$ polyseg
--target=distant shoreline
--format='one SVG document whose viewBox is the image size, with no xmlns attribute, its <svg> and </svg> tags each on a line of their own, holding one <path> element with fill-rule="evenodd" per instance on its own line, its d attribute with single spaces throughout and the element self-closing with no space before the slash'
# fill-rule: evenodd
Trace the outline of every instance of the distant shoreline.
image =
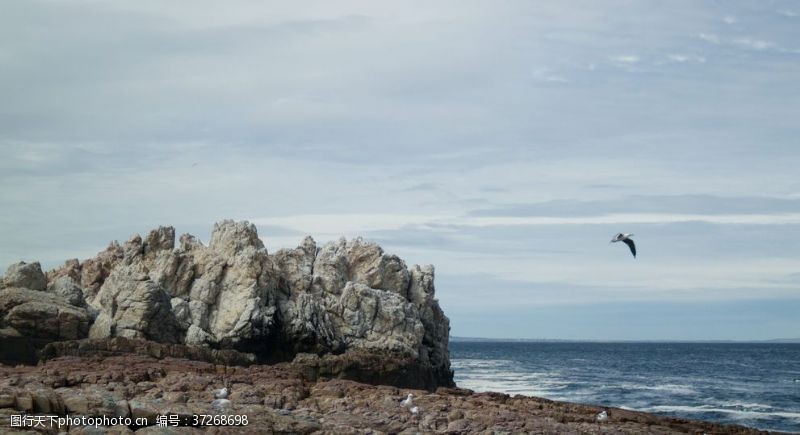
<svg viewBox="0 0 800 435">
<path fill-rule="evenodd" d="M 761 340 L 615 340 L 571 339 L 555 339 L 533 338 L 497 338 L 475 337 L 467 337 L 451 336 L 449 342 L 493 342 L 516 343 L 662 343 L 667 344 L 671 343 L 678 344 L 800 344 L 800 338 L 777 339 Z"/>
</svg>

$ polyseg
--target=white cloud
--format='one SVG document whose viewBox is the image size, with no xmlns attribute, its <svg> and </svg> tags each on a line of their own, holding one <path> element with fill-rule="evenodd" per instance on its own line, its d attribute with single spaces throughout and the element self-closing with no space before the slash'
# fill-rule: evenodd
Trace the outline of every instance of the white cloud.
<svg viewBox="0 0 800 435">
<path fill-rule="evenodd" d="M 702 222 L 716 224 L 774 225 L 800 224 L 800 213 L 771 214 L 761 215 L 716 215 L 682 214 L 637 213 L 639 214 L 616 214 L 582 217 L 477 217 L 461 218 L 455 221 L 459 224 L 470 226 L 526 225 L 579 225 L 634 224 L 658 224 L 688 222 Z"/>
<path fill-rule="evenodd" d="M 707 59 L 703 56 L 692 55 L 682 54 L 677 53 L 675 54 L 671 54 L 667 56 L 668 61 L 675 63 L 685 63 L 692 62 L 696 63 L 701 64 L 705 63 Z"/>
<path fill-rule="evenodd" d="M 707 42 L 715 44 L 720 44 L 720 37 L 715 34 L 701 33 L 697 36 L 701 39 Z"/>
<path fill-rule="evenodd" d="M 257 225 L 272 225 L 289 228 L 328 240 L 342 236 L 356 236 L 366 232 L 382 230 L 396 230 L 408 225 L 427 225 L 439 222 L 448 222 L 453 220 L 455 216 L 395 214 L 372 214 L 364 213 L 344 214 L 311 214 L 270 217 L 255 217 L 248 220 Z"/>
<path fill-rule="evenodd" d="M 777 45 L 773 42 L 755 39 L 747 37 L 741 38 L 736 38 L 732 40 L 732 43 L 738 46 L 755 50 L 761 51 L 770 49 L 777 48 Z"/>
<path fill-rule="evenodd" d="M 541 68 L 535 69 L 532 73 L 532 77 L 537 81 L 548 82 L 567 83 L 568 79 L 560 75 L 554 73 L 551 69 L 547 68 Z"/>
<path fill-rule="evenodd" d="M 722 18 L 722 21 L 726 23 L 727 24 L 734 24 L 738 22 L 737 18 L 735 16 L 729 15 L 727 15 Z"/>
<path fill-rule="evenodd" d="M 620 55 L 612 58 L 613 61 L 622 63 L 631 64 L 638 63 L 640 60 L 639 56 L 635 55 Z"/>
</svg>

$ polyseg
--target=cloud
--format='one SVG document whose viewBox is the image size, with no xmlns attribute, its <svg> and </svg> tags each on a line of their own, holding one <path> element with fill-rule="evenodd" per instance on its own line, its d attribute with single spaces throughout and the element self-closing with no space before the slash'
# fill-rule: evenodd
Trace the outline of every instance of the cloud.
<svg viewBox="0 0 800 435">
<path fill-rule="evenodd" d="M 457 222 L 464 225 L 473 226 L 512 225 L 583 225 L 606 224 L 642 224 L 692 222 L 703 222 L 719 224 L 777 225 L 794 224 L 800 224 L 800 213 L 789 213 L 791 214 L 768 215 L 751 214 L 739 215 L 717 215 L 675 214 L 618 214 L 584 217 L 484 217 L 466 218 Z"/>
<path fill-rule="evenodd" d="M 716 215 L 729 217 L 753 215 L 782 217 L 800 212 L 800 201 L 794 198 L 760 197 L 726 197 L 710 195 L 633 195 L 614 199 L 580 201 L 563 199 L 537 203 L 504 205 L 470 212 L 471 216 L 527 217 L 540 216 L 556 217 L 560 216 L 573 218 L 580 216 L 637 215 L 691 216 Z"/>
<path fill-rule="evenodd" d="M 732 43 L 738 46 L 751 49 L 760 51 L 777 48 L 776 44 L 772 42 L 762 40 L 754 39 L 747 37 L 739 38 L 732 39 Z"/>
<path fill-rule="evenodd" d="M 681 54 L 671 54 L 667 56 L 668 60 L 672 62 L 679 63 L 696 62 L 701 64 L 706 62 L 706 58 L 702 56 L 697 56 Z"/>
<path fill-rule="evenodd" d="M 760 39 L 747 36 L 727 38 L 723 38 L 714 34 L 702 33 L 698 35 L 700 39 L 715 45 L 721 45 L 743 49 L 764 52 L 772 51 L 782 53 L 800 53 L 800 50 L 787 48 L 773 41 Z"/>
<path fill-rule="evenodd" d="M 564 77 L 556 74 L 548 68 L 540 68 L 532 71 L 532 76 L 536 81 L 547 82 L 566 83 L 569 81 Z"/>
<path fill-rule="evenodd" d="M 619 55 L 612 58 L 613 61 L 621 63 L 632 64 L 638 63 L 640 61 L 640 57 L 636 55 Z"/>
<path fill-rule="evenodd" d="M 669 55 L 669 59 L 676 62 L 681 63 L 688 61 L 690 59 L 688 56 L 677 54 L 672 54 L 674 55 Z"/>
<path fill-rule="evenodd" d="M 697 36 L 701 39 L 707 42 L 714 44 L 720 44 L 721 40 L 719 36 L 715 34 L 701 33 Z"/>
</svg>

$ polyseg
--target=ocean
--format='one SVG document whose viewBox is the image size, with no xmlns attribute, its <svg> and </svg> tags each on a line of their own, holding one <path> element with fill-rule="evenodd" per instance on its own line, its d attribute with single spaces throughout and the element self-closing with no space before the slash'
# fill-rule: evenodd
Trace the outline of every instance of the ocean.
<svg viewBox="0 0 800 435">
<path fill-rule="evenodd" d="M 522 342 L 486 342 L 454 341 L 450 343 L 451 360 L 457 386 L 478 391 L 491 391 L 536 396 L 555 400 L 639 410 L 657 414 L 735 424 L 776 431 L 800 432 L 800 344 L 680 343 Z"/>
</svg>

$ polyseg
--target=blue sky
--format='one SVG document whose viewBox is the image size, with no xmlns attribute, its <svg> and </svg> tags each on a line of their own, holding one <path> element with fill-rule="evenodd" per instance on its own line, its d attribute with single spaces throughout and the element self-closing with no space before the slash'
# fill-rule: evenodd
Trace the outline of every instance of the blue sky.
<svg viewBox="0 0 800 435">
<path fill-rule="evenodd" d="M 0 19 L 0 268 L 19 260 L 38 260 L 50 268 L 71 257 L 88 258 L 109 242 L 167 223 L 206 239 L 214 221 L 227 218 L 255 221 L 269 250 L 295 246 L 308 233 L 321 242 L 359 234 L 412 263 L 434 263 L 438 295 L 456 336 L 622 339 L 760 339 L 800 336 L 800 123 L 800 4 L 777 1 L 588 1 L 294 2 L 26 1 L 3 2 Z M 634 261 L 621 244 L 607 244 L 616 232 L 634 232 L 640 254 Z"/>
</svg>

